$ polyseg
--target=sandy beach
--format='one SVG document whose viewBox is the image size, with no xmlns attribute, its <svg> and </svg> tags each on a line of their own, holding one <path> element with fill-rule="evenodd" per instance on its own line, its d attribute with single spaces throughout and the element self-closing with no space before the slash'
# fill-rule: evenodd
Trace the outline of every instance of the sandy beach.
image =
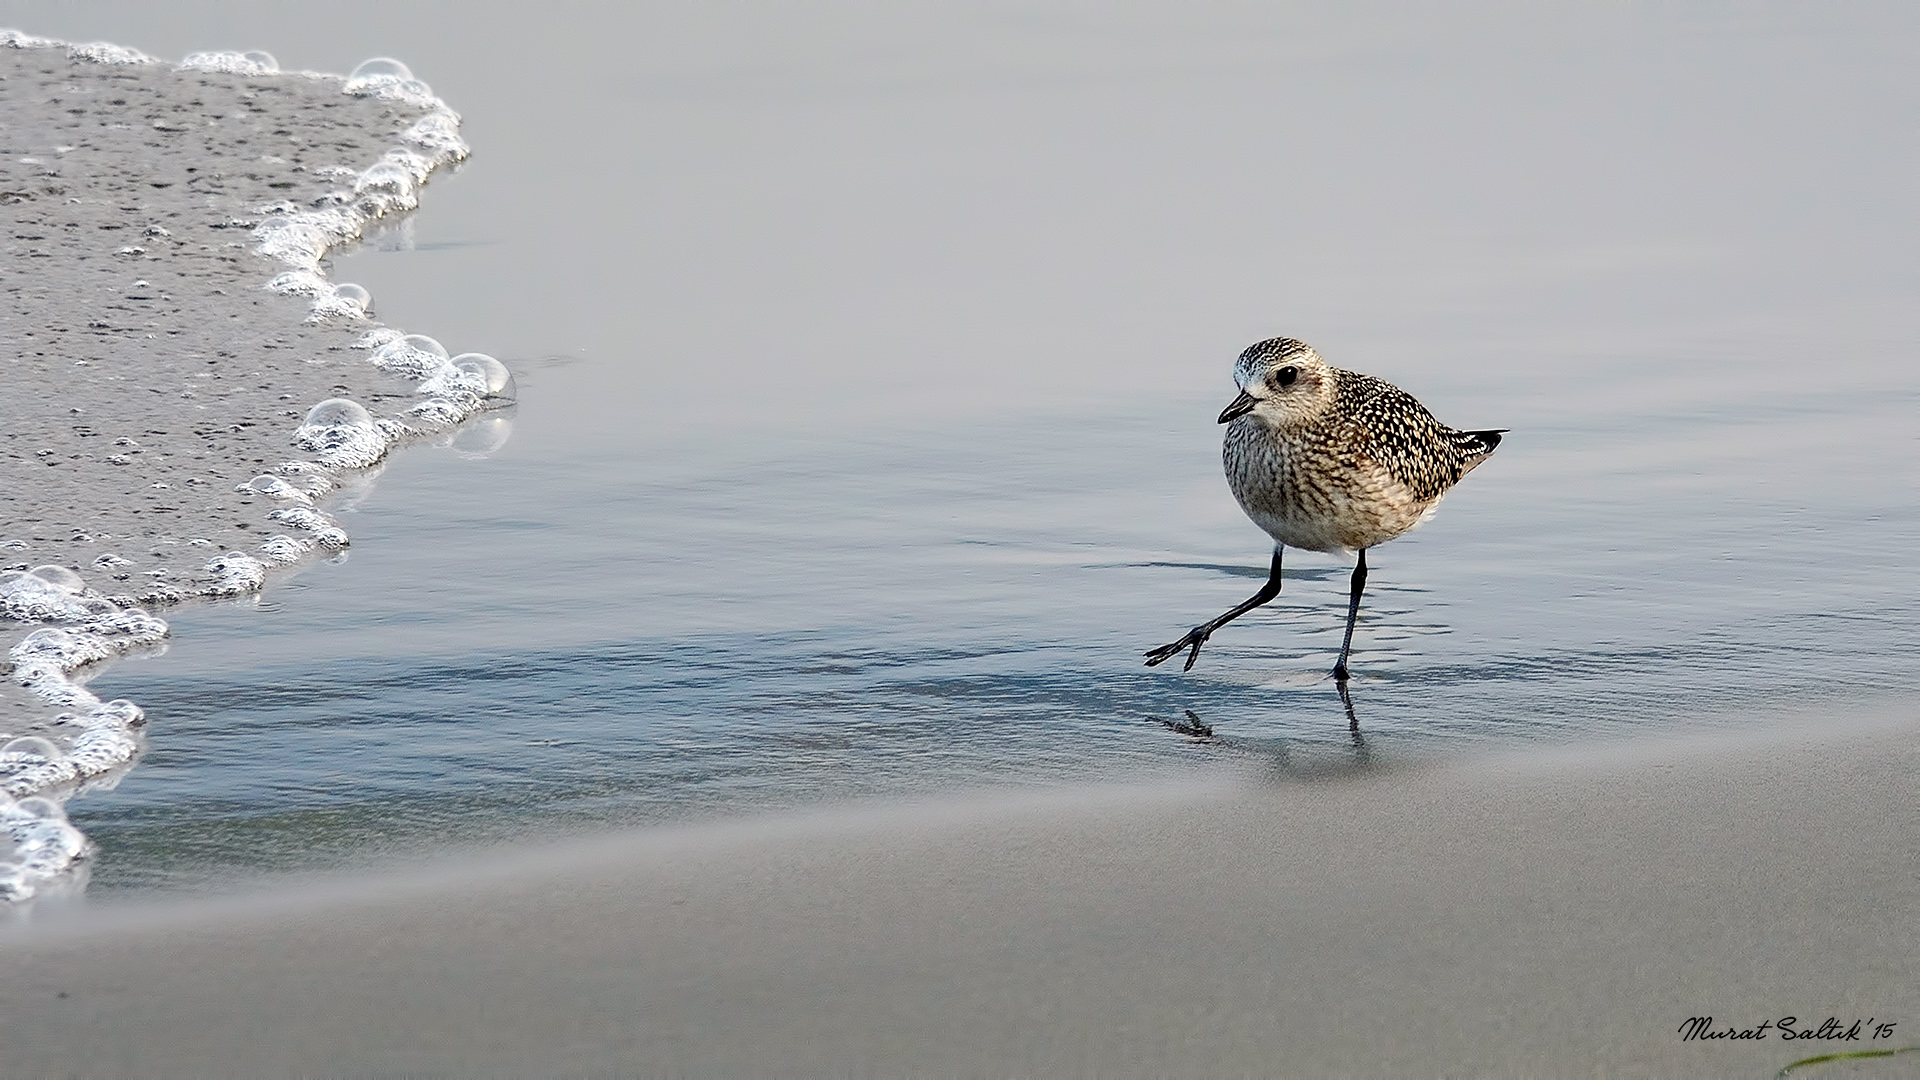
<svg viewBox="0 0 1920 1080">
<path fill-rule="evenodd" d="M 1363 778 L 1267 785 L 1256 777 L 839 811 L 795 819 L 644 832 L 365 881 L 160 909 L 98 910 L 7 936 L 0 1004 L 12 1033 L 1 1070 L 13 1075 L 578 1074 L 803 1075 L 1762 1076 L 1815 1053 L 1912 1045 L 1920 1028 L 1920 885 L 1911 842 L 1920 824 L 1920 722 L 1900 707 L 1868 719 L 1794 722 L 1698 739 L 1467 761 Z M 1894 1024 L 1880 1041 L 1683 1041 L 1681 1026 L 1709 1014 L 1716 1029 L 1781 1021 Z M 1901 1076 L 1912 1056 L 1853 1064 Z"/>
<path fill-rule="evenodd" d="M 282 505 L 265 492 L 236 489 L 302 454 L 292 437 L 310 408 L 329 397 L 353 397 L 378 415 L 402 412 L 416 401 L 412 385 L 366 362 L 367 349 L 352 344 L 379 323 L 344 313 L 315 318 L 311 290 L 266 288 L 288 265 L 263 253 L 255 228 L 273 215 L 346 200 L 341 181 L 376 162 L 423 110 L 403 103 L 342 93 L 340 77 L 183 71 L 164 63 L 116 63 L 74 58 L 57 46 L 0 49 L 0 95 L 9 113 L 6 138 L 20 149 L 0 163 L 11 285 L 0 338 L 8 396 L 0 459 L 5 518 L 0 528 L 0 557 L 8 568 L 60 563 L 77 569 L 90 587 L 124 604 L 165 604 L 221 591 L 206 562 L 230 550 L 250 551 L 287 525 L 268 516 Z"/>
<path fill-rule="evenodd" d="M 1911 466 L 1913 147 L 1898 138 L 1914 30 L 1903 9 L 1573 12 L 1499 2 L 1393 19 L 1359 8 L 929 9 L 587 5 L 455 24 L 433 9 L 54 5 L 0 41 L 0 616 L 0 1076 L 575 1075 L 1762 1077 L 1819 1054 L 1920 1049 L 1920 765 Z M 1326 675 L 1339 646 L 1347 567 L 1303 557 L 1273 607 L 1234 625 L 1192 673 L 1141 667 L 1141 652 L 1264 581 L 1268 548 L 1220 482 L 1217 417 L 1239 347 L 1296 332 L 1463 422 L 1512 433 L 1433 525 L 1382 552 L 1347 697 Z M 382 368 L 382 319 L 509 359 L 527 392 L 512 444 L 463 451 L 431 363 Z M 364 404 L 377 453 L 334 459 L 308 411 L 336 396 Z M 28 33 L 167 51 L 263 45 L 290 70 L 167 60 Z M 354 93 L 342 72 L 373 56 L 404 56 L 466 119 L 407 77 Z M 1808 1066 L 1804 1075 L 1920 1075 L 1918 1052 Z"/>
<path fill-rule="evenodd" d="M 369 354 L 402 334 L 370 320 L 364 291 L 343 293 L 324 274 L 327 256 L 381 217 L 413 208 L 427 175 L 466 156 L 454 116 L 416 84 L 288 72 L 232 52 L 175 65 L 119 45 L 67 43 L 0 30 L 0 101 L 7 115 L 0 167 L 8 295 L 0 337 L 0 677 L 0 856 L 26 855 L 0 872 L 0 903 L 24 898 L 71 875 L 86 841 L 66 825 L 59 804 L 81 789 L 114 784 L 141 752 L 144 718 L 135 702 L 103 703 L 68 674 L 108 658 L 154 649 L 169 629 L 146 608 L 258 593 L 270 573 L 340 552 L 350 539 L 327 512 L 328 495 L 365 477 L 391 444 L 443 429 L 478 407 L 423 414 L 424 379 L 449 357 L 405 370 Z M 13 799 L 49 799 L 23 810 Z"/>
</svg>

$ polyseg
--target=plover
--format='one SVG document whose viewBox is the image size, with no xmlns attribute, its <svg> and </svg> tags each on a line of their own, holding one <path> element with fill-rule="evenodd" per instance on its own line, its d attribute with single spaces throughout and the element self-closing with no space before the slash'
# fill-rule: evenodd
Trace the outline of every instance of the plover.
<svg viewBox="0 0 1920 1080">
<path fill-rule="evenodd" d="M 1223 454 L 1226 476 L 1244 512 L 1275 541 L 1269 579 L 1253 597 L 1170 643 L 1145 653 L 1150 667 L 1188 650 L 1185 670 L 1191 670 L 1210 635 L 1230 621 L 1273 599 L 1281 590 L 1282 553 L 1287 546 L 1322 552 L 1357 552 L 1344 640 L 1333 676 L 1343 683 L 1349 676 L 1347 661 L 1367 573 L 1366 550 L 1405 533 L 1431 516 L 1445 493 L 1494 451 L 1506 429 L 1462 431 L 1441 424 L 1416 399 L 1381 379 L 1329 366 L 1305 342 L 1283 337 L 1259 342 L 1241 353 L 1233 374 L 1241 392 L 1217 419 L 1227 426 Z"/>
</svg>

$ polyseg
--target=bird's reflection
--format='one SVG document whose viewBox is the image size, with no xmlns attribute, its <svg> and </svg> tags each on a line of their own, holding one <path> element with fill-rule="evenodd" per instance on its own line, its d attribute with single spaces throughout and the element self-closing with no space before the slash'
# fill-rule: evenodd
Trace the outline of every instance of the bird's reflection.
<svg viewBox="0 0 1920 1080">
<path fill-rule="evenodd" d="M 1199 742 L 1266 759 L 1272 778 L 1291 780 L 1332 778 L 1359 774 L 1373 770 L 1378 765 L 1368 740 L 1362 731 L 1348 683 L 1343 680 L 1336 683 L 1344 713 L 1348 721 L 1349 745 L 1345 752 L 1337 756 L 1326 754 L 1325 744 L 1296 739 L 1247 737 L 1216 734 L 1212 724 L 1193 709 L 1183 709 L 1183 718 L 1172 720 L 1153 715 L 1147 718 L 1170 730 Z"/>
</svg>

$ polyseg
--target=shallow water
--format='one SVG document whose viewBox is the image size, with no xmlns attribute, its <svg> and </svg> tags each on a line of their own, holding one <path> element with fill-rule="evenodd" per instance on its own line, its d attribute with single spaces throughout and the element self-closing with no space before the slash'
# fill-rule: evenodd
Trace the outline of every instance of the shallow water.
<svg viewBox="0 0 1920 1080">
<path fill-rule="evenodd" d="M 1545 17 L 1487 7 L 1446 24 L 1233 10 L 1113 19 L 1036 8 L 920 17 L 560 13 L 516 33 L 384 23 L 385 43 L 463 114 L 474 161 L 428 187 L 421 214 L 335 264 L 334 277 L 368 285 L 384 320 L 510 360 L 522 387 L 510 440 L 488 457 L 418 447 L 397 457 L 345 516 L 353 556 L 269 589 L 260 605 L 176 610 L 167 655 L 114 665 L 92 687 L 148 709 L 150 751 L 117 789 L 74 800 L 72 817 L 100 846 L 92 892 L 175 887 L 571 826 L 733 813 L 853 795 L 1108 776 L 1263 753 L 1295 773 L 1479 747 L 1623 736 L 1917 687 L 1914 245 L 1909 21 L 1892 5 L 1822 13 Z M 1347 565 L 1293 552 L 1282 598 L 1217 635 L 1192 673 L 1140 667 L 1140 654 L 1255 590 L 1268 553 L 1219 478 L 1217 414 L 1238 349 L 1275 332 L 1305 337 L 1334 363 L 1388 377 L 1455 425 L 1513 430 L 1425 528 L 1376 552 L 1354 663 L 1358 746 L 1327 672 L 1339 645 Z M 256 22 L 241 42 L 125 19 L 91 33 L 52 7 L 36 34 L 110 37 L 165 56 L 205 47 L 268 47 L 286 67 L 352 67 L 338 26 L 307 40 Z M 1224 739 L 1195 743 L 1161 725 L 1192 710 Z"/>
</svg>

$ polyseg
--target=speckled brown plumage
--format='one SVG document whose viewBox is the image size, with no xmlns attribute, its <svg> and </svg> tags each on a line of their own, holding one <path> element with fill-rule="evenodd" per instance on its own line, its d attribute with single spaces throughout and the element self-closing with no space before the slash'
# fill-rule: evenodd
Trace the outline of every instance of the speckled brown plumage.
<svg viewBox="0 0 1920 1080">
<path fill-rule="evenodd" d="M 1223 448 L 1225 470 L 1235 496 L 1249 517 L 1280 544 L 1316 551 L 1352 551 L 1374 546 L 1403 534 L 1430 516 L 1445 493 L 1493 451 L 1500 439 L 1497 431 L 1464 432 L 1442 424 L 1412 396 L 1375 377 L 1330 367 L 1302 343 L 1282 337 L 1250 348 L 1237 369 L 1275 396 L 1300 391 L 1306 407 L 1281 411 L 1258 406 L 1230 421 Z M 1272 388 L 1271 375 L 1285 367 L 1300 371 L 1290 387 Z M 1311 381 L 1325 379 L 1325 393 Z"/>
<path fill-rule="evenodd" d="M 1348 675 L 1346 663 L 1366 574 L 1366 549 L 1400 536 L 1432 515 L 1443 495 L 1493 452 L 1501 440 L 1501 430 L 1462 431 L 1443 425 L 1412 396 L 1375 377 L 1330 367 L 1303 341 L 1276 337 L 1247 348 L 1234 366 L 1241 393 L 1218 418 L 1228 428 L 1222 450 L 1230 487 L 1247 515 L 1276 541 L 1269 581 L 1255 596 L 1177 640 L 1146 653 L 1149 667 L 1187 650 L 1189 670 L 1212 631 L 1278 595 L 1281 585 L 1281 554 L 1286 546 L 1329 552 L 1359 552 L 1351 588 L 1346 637 L 1333 674 L 1344 683 Z"/>
</svg>

